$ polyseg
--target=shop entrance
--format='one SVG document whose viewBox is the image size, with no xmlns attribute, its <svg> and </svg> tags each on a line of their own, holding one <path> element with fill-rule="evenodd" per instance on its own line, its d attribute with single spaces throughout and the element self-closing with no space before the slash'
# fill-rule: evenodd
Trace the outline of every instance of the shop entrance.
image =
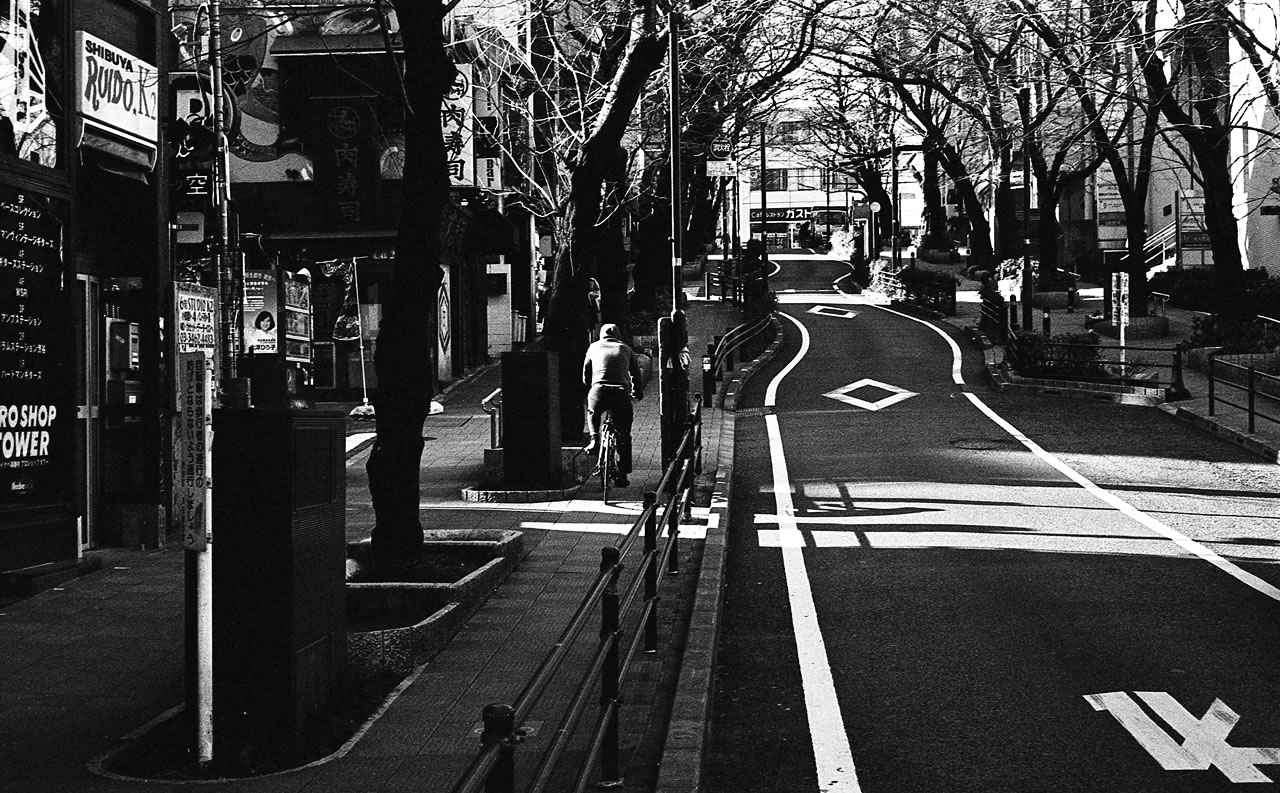
<svg viewBox="0 0 1280 793">
<path fill-rule="evenodd" d="M 81 551 L 97 546 L 97 517 L 100 507 L 100 493 L 97 479 L 100 449 L 100 390 L 103 377 L 101 292 L 98 278 L 78 273 L 75 284 L 78 333 L 76 337 L 76 432 L 75 505 L 78 518 L 78 543 Z"/>
</svg>

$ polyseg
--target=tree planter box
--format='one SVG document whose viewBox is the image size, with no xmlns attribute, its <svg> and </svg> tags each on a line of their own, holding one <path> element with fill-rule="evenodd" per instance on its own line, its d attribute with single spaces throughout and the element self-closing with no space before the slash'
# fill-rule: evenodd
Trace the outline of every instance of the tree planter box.
<svg viewBox="0 0 1280 793">
<path fill-rule="evenodd" d="M 1160 338 L 1169 335 L 1169 325 L 1166 317 L 1131 317 L 1125 331 L 1126 341 L 1143 339 Z M 1111 338 L 1119 338 L 1119 328 L 1116 323 L 1108 321 L 1095 323 L 1093 329 L 1099 333 Z"/>
<path fill-rule="evenodd" d="M 379 629 L 347 631 L 348 664 L 377 667 L 404 674 L 434 657 L 501 584 L 520 561 L 523 554 L 523 535 L 518 531 L 495 530 L 445 531 L 424 531 L 425 551 L 453 550 L 490 556 L 479 568 L 454 583 L 387 582 L 383 583 L 346 583 L 348 620 L 380 620 L 388 625 Z M 357 554 L 364 543 L 348 545 L 348 555 Z M 410 622 L 402 626 L 394 622 Z"/>
</svg>

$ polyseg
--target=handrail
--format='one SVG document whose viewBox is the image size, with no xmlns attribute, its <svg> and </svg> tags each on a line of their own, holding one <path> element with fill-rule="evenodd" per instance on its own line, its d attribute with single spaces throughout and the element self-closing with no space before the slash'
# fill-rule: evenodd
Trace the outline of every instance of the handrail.
<svg viewBox="0 0 1280 793">
<path fill-rule="evenodd" d="M 500 448 L 502 444 L 501 429 L 502 388 L 497 388 L 481 401 L 482 410 L 490 416 L 491 449 Z"/>
<path fill-rule="evenodd" d="M 1280 406 L 1280 398 L 1259 388 L 1260 381 L 1270 383 L 1280 393 L 1280 377 L 1258 372 L 1254 366 L 1243 366 L 1234 362 L 1221 360 L 1216 355 L 1209 358 L 1209 401 L 1208 412 L 1210 416 L 1215 416 L 1215 403 L 1220 403 L 1246 411 L 1249 434 L 1256 432 L 1256 418 L 1260 417 L 1269 421 L 1280 424 L 1280 418 L 1258 410 L 1257 398 L 1262 397 L 1265 402 Z M 1216 392 L 1221 385 L 1246 392 L 1246 404 L 1240 404 L 1221 397 Z M 1224 367 L 1245 372 L 1245 383 L 1241 384 L 1230 379 L 1218 377 L 1214 367 Z"/>
<path fill-rule="evenodd" d="M 734 353 L 757 335 L 765 330 L 773 320 L 773 315 L 770 313 L 751 323 L 743 323 L 728 331 L 718 344 L 713 354 L 713 371 L 718 375 L 724 370 L 726 361 L 731 360 Z"/>
<path fill-rule="evenodd" d="M 599 682 L 601 711 L 576 789 L 585 788 L 585 780 L 599 758 L 605 786 L 621 783 L 618 759 L 618 728 L 620 689 L 633 659 L 642 647 L 647 651 L 657 650 L 658 571 L 665 562 L 670 573 L 678 568 L 679 519 L 687 510 L 698 465 L 701 433 L 699 410 L 691 410 L 689 426 L 656 491 L 645 492 L 642 514 L 614 545 L 601 548 L 601 566 L 574 615 L 511 705 L 491 705 L 484 708 L 480 751 L 452 789 L 456 793 L 477 793 L 482 789 L 496 793 L 514 792 L 514 750 L 523 732 L 522 724 L 545 692 L 597 607 L 601 606 L 601 634 L 588 669 L 564 712 L 552 742 L 536 765 L 528 791 L 535 793 L 547 789 L 555 766 L 586 709 L 588 696 Z M 644 537 L 644 550 L 633 566 L 624 563 L 637 539 Z M 629 631 L 635 636 L 623 654 L 618 653 L 622 636 Z M 622 572 L 634 568 L 635 576 L 618 591 Z M 662 549 L 658 547 L 659 526 L 665 526 L 667 533 Z M 669 492 L 662 509 L 660 525 L 658 492 Z M 642 594 L 644 603 L 637 616 L 629 614 Z M 641 627 L 623 628 L 622 616 Z"/>
</svg>

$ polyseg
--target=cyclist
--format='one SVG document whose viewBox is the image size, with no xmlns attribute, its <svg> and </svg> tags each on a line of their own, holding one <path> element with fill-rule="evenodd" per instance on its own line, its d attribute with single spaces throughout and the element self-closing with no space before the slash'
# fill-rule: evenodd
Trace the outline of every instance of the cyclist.
<svg viewBox="0 0 1280 793">
<path fill-rule="evenodd" d="M 599 441 L 600 427 L 605 410 L 611 412 L 618 445 L 619 458 L 616 485 L 623 488 L 629 485 L 628 475 L 632 469 L 631 429 L 633 418 L 632 399 L 643 399 L 642 373 L 636 354 L 622 341 L 618 325 L 606 322 L 600 329 L 600 339 L 589 346 L 583 363 L 583 384 L 590 387 L 587 403 L 590 436 L 585 452 L 593 454 Z"/>
</svg>

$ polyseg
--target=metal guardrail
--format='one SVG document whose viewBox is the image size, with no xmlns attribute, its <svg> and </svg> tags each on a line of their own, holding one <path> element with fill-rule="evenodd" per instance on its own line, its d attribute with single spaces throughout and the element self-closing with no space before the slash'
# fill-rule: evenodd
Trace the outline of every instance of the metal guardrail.
<svg viewBox="0 0 1280 793">
<path fill-rule="evenodd" d="M 768 314 L 750 323 L 743 323 L 729 330 L 714 346 L 712 353 L 712 364 L 711 369 L 717 380 L 721 379 L 724 372 L 735 368 L 735 355 L 749 342 L 769 328 L 773 320 L 773 314 Z"/>
<path fill-rule="evenodd" d="M 696 406 L 690 413 L 691 423 L 671 464 L 665 470 L 655 491 L 645 492 L 642 513 L 616 545 L 602 547 L 599 573 L 586 590 L 581 604 L 514 702 L 488 705 L 482 711 L 481 750 L 455 786 L 452 793 L 514 793 L 516 786 L 515 751 L 525 732 L 524 722 L 551 686 L 571 650 L 592 651 L 591 660 L 583 677 L 566 685 L 573 693 L 547 750 L 537 760 L 524 789 L 526 793 L 546 792 L 588 707 L 593 692 L 598 692 L 599 713 L 590 733 L 590 744 L 571 788 L 560 786 L 557 790 L 585 791 L 600 764 L 598 787 L 621 787 L 619 717 L 620 693 L 635 655 L 642 650 L 653 653 L 658 647 L 659 569 L 678 573 L 680 517 L 688 515 L 695 478 L 701 467 L 701 416 Z M 593 651 L 579 642 L 598 607 L 600 631 Z M 634 576 L 624 581 L 627 557 L 642 542 L 642 553 L 631 566 Z M 666 542 L 659 548 L 659 523 L 666 527 Z M 667 493 L 660 509 L 658 494 Z M 624 635 L 634 638 L 623 647 Z"/>
<path fill-rule="evenodd" d="M 1035 348 L 1033 360 L 1018 360 L 1023 354 L 1014 340 L 1006 344 L 1006 357 L 1021 376 L 1103 383 L 1152 388 L 1163 388 L 1172 395 L 1185 395 L 1182 354 L 1178 349 L 1119 345 L 1094 345 L 1045 341 Z M 1144 358 L 1143 353 L 1169 357 L 1166 362 Z M 1151 377 L 1151 370 L 1168 371 L 1167 377 Z"/>
<path fill-rule="evenodd" d="M 1280 397 L 1275 396 L 1280 393 L 1280 377 L 1258 372 L 1254 366 L 1245 366 L 1227 361 L 1218 360 L 1216 356 L 1209 356 L 1208 414 L 1214 417 L 1216 402 L 1247 411 L 1248 433 L 1256 433 L 1256 417 L 1276 423 L 1280 423 L 1280 418 L 1258 410 L 1258 399 L 1261 398 L 1265 403 L 1280 406 Z M 1246 403 L 1242 404 L 1224 398 L 1217 393 L 1222 386 L 1239 391 L 1245 391 Z M 1217 376 L 1219 368 L 1238 373 L 1243 372 L 1243 384 L 1232 379 Z M 1262 390 L 1260 386 L 1265 383 L 1273 388 L 1274 393 Z"/>
<path fill-rule="evenodd" d="M 491 449 L 496 449 L 502 447 L 501 424 L 502 396 L 502 388 L 497 388 L 481 401 L 481 408 L 490 416 L 490 423 Z"/>
</svg>

